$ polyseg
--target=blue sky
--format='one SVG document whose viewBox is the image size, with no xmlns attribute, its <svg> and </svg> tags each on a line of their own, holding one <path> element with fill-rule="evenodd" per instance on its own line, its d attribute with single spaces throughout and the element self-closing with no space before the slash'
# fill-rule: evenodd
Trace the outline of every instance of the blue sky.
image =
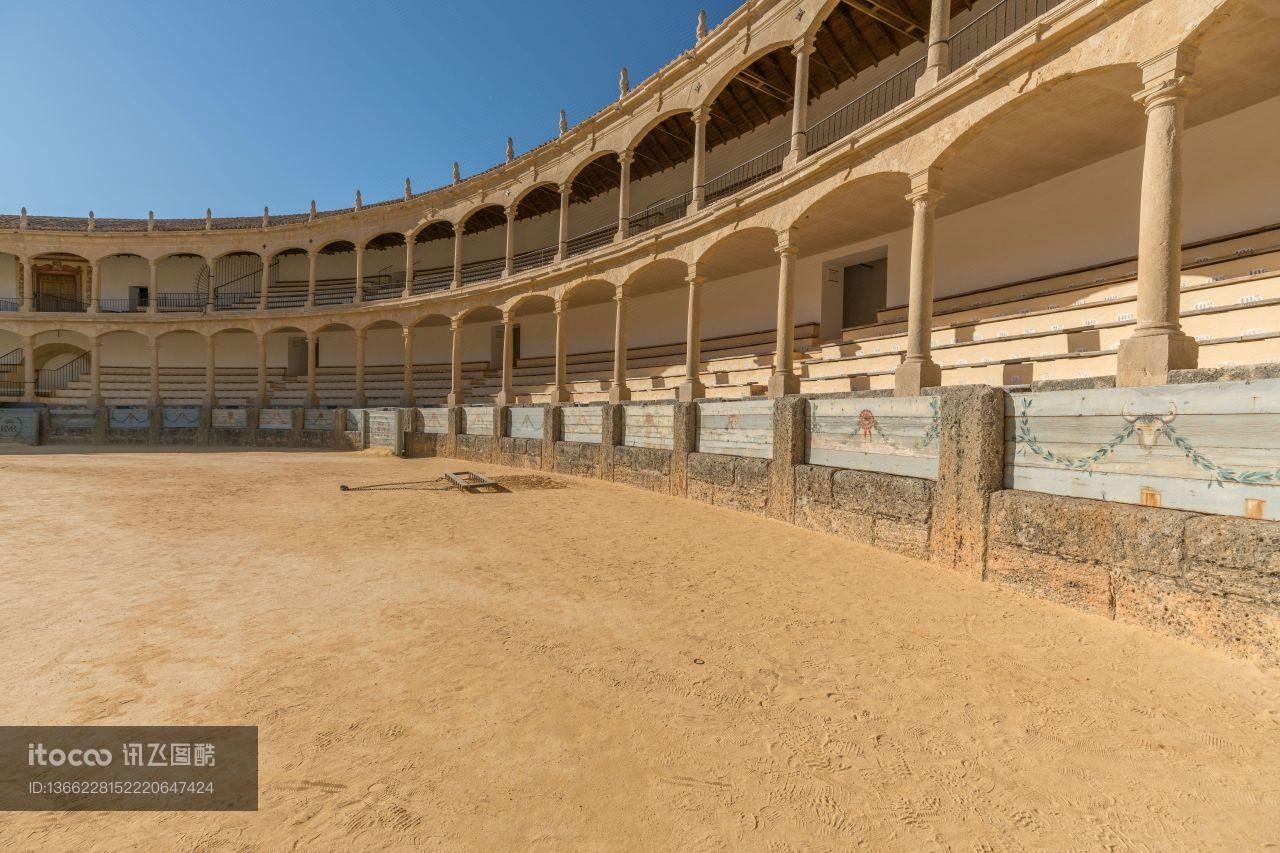
<svg viewBox="0 0 1280 853">
<path fill-rule="evenodd" d="M 358 186 L 367 202 L 398 196 L 408 176 L 418 191 L 447 183 L 455 158 L 468 175 L 502 161 L 508 134 L 520 153 L 554 136 L 561 107 L 575 124 L 616 98 L 618 70 L 625 64 L 637 83 L 693 44 L 697 10 L 706 7 L 712 27 L 733 11 L 739 0 L 646 0 L 628 5 L 611 0 L 493 0 L 465 3 L 418 0 L 218 0 L 206 4 L 181 0 L 41 0 L 34 2 L 0 2 L 0 32 L 4 33 L 6 132 L 0 135 L 0 212 L 15 212 L 24 204 L 32 214 L 145 217 L 150 208 L 159 216 L 244 215 L 305 210 L 313 197 L 322 208 L 349 206 Z"/>
</svg>

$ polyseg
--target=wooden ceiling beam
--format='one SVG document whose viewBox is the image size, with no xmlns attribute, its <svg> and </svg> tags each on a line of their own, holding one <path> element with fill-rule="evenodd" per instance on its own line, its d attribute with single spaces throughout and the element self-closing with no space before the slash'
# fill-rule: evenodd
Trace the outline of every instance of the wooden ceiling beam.
<svg viewBox="0 0 1280 853">
<path fill-rule="evenodd" d="M 925 41 L 927 37 L 927 30 L 918 22 L 889 7 L 879 0 L 842 0 L 842 2 L 874 19 L 882 25 L 906 36 L 914 41 Z"/>
</svg>

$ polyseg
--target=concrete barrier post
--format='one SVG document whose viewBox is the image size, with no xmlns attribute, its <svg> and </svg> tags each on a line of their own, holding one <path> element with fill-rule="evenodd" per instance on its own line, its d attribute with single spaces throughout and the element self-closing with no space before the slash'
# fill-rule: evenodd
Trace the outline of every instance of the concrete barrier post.
<svg viewBox="0 0 1280 853">
<path fill-rule="evenodd" d="M 933 562 L 979 580 L 985 577 L 989 499 L 992 493 L 1003 488 L 1005 441 L 1005 394 L 1003 390 L 981 385 L 943 389 L 940 407 L 939 472 L 935 488 L 930 550 Z"/>
<path fill-rule="evenodd" d="M 602 409 L 602 416 L 601 421 L 602 427 L 599 475 L 601 479 L 613 480 L 614 474 L 615 448 L 623 444 L 625 437 L 625 407 L 621 404 L 606 404 Z"/>
<path fill-rule="evenodd" d="M 301 408 L 295 408 L 291 410 L 291 427 L 289 433 L 289 439 L 288 446 L 293 447 L 301 447 L 303 444 L 302 438 L 305 416 L 305 410 Z"/>
<path fill-rule="evenodd" d="M 95 411 L 95 417 L 93 443 L 97 445 L 106 445 L 108 441 L 109 418 L 110 414 L 109 409 L 105 406 L 98 406 Z"/>
<path fill-rule="evenodd" d="M 556 443 L 561 439 L 563 424 L 563 410 L 561 406 L 554 404 L 544 406 L 543 434 L 541 458 L 541 470 L 546 471 L 554 471 L 555 453 Z"/>
<path fill-rule="evenodd" d="M 335 410 L 334 416 L 333 433 L 333 438 L 334 448 L 338 450 L 343 450 L 347 449 L 345 436 L 347 416 L 347 408 L 343 407 Z"/>
<path fill-rule="evenodd" d="M 205 406 L 201 408 L 199 424 L 197 430 L 197 438 L 196 442 L 198 446 L 209 446 L 211 442 L 212 432 L 212 406 Z"/>
<path fill-rule="evenodd" d="M 493 439 L 490 458 L 493 464 L 502 464 L 503 455 L 502 450 L 502 442 L 509 434 L 509 422 L 510 407 L 505 405 L 494 405 L 493 410 Z"/>
<path fill-rule="evenodd" d="M 795 506 L 795 467 L 805 463 L 807 435 L 807 422 L 808 400 L 801 396 L 785 396 L 774 402 L 773 417 L 773 449 L 770 467 L 769 499 L 768 504 L 770 517 L 788 522 L 794 522 Z"/>
<path fill-rule="evenodd" d="M 699 407 L 697 402 L 677 402 L 674 409 L 671 466 L 671 486 L 672 494 L 685 497 L 688 491 L 688 467 L 690 454 L 696 452 L 698 429 Z"/>
<path fill-rule="evenodd" d="M 452 406 L 447 409 L 447 429 L 444 439 L 444 455 L 453 458 L 457 458 L 457 439 L 463 428 L 464 418 L 464 412 L 461 406 Z"/>
<path fill-rule="evenodd" d="M 164 406 L 154 406 L 149 409 L 148 436 L 147 438 L 150 445 L 159 445 L 164 421 Z"/>
</svg>

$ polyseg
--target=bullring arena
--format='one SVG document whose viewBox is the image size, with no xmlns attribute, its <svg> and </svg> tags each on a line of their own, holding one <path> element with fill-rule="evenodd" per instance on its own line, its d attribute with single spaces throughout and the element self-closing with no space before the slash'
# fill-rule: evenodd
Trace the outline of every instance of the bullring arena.
<svg viewBox="0 0 1280 853">
<path fill-rule="evenodd" d="M 347 209 L 188 220 L 0 215 L 0 510 L 3 719 L 13 725 L 217 724 L 259 727 L 257 812 L 6 812 L 0 849 L 1252 849 L 1280 843 L 1280 193 L 1280 10 L 1261 0 L 757 1 L 709 30 L 700 20 L 689 51 L 634 87 L 623 70 L 618 101 L 539 146 L 476 176 Z M 445 475 L 465 469 L 495 482 L 470 494 Z"/>
</svg>

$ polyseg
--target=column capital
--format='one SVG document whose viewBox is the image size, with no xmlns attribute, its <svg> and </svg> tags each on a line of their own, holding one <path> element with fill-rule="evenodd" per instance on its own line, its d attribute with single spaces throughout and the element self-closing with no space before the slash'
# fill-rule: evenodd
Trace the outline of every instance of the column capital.
<svg viewBox="0 0 1280 853">
<path fill-rule="evenodd" d="M 804 35 L 793 43 L 791 48 L 793 55 L 798 57 L 801 55 L 810 55 L 815 51 L 817 34 L 815 32 Z"/>
<path fill-rule="evenodd" d="M 367 246 L 362 242 L 354 242 L 354 251 L 357 255 L 361 255 L 365 253 Z"/>
<path fill-rule="evenodd" d="M 618 302 L 625 301 L 629 294 L 630 286 L 626 284 L 620 284 L 615 286 L 614 300 Z"/>
<path fill-rule="evenodd" d="M 914 196 L 923 192 L 940 191 L 942 183 L 942 171 L 934 166 L 909 174 L 910 192 L 907 196 L 909 201 Z"/>
<path fill-rule="evenodd" d="M 368 329 L 365 327 L 361 327 L 353 329 L 356 340 L 362 340 L 367 338 L 367 333 Z"/>
<path fill-rule="evenodd" d="M 708 277 L 695 271 L 692 271 L 687 274 L 685 281 L 692 287 L 696 287 L 705 284 L 708 279 Z"/>
<path fill-rule="evenodd" d="M 502 322 L 504 326 L 509 326 L 513 325 L 515 317 L 513 310 L 502 310 Z"/>
<path fill-rule="evenodd" d="M 414 334 L 414 326 L 403 326 L 402 329 L 402 336 L 407 339 L 412 338 Z"/>
<path fill-rule="evenodd" d="M 617 154 L 622 167 L 629 167 L 634 162 L 635 156 L 635 151 L 632 149 L 624 149 Z"/>
<path fill-rule="evenodd" d="M 450 328 L 452 332 L 456 333 L 460 331 L 463 325 L 462 318 L 455 317 L 450 319 Z"/>
<path fill-rule="evenodd" d="M 514 222 L 518 214 L 518 209 L 519 205 L 518 202 L 514 202 L 505 206 L 504 210 L 508 224 Z"/>
<path fill-rule="evenodd" d="M 554 303 L 553 313 L 558 317 L 563 315 L 567 309 L 567 307 L 562 299 L 556 299 Z"/>
<path fill-rule="evenodd" d="M 704 124 L 710 119 L 711 106 L 708 104 L 694 108 L 691 112 L 691 117 L 695 125 L 700 124 Z"/>
<path fill-rule="evenodd" d="M 918 189 L 906 194 L 905 199 L 915 207 L 922 207 L 926 208 L 933 207 L 945 197 L 944 193 L 937 189 L 929 188 Z"/>
<path fill-rule="evenodd" d="M 800 252 L 797 243 L 798 234 L 795 228 L 788 228 L 777 230 L 778 244 L 775 250 L 779 255 L 788 255 L 795 256 Z"/>
</svg>

